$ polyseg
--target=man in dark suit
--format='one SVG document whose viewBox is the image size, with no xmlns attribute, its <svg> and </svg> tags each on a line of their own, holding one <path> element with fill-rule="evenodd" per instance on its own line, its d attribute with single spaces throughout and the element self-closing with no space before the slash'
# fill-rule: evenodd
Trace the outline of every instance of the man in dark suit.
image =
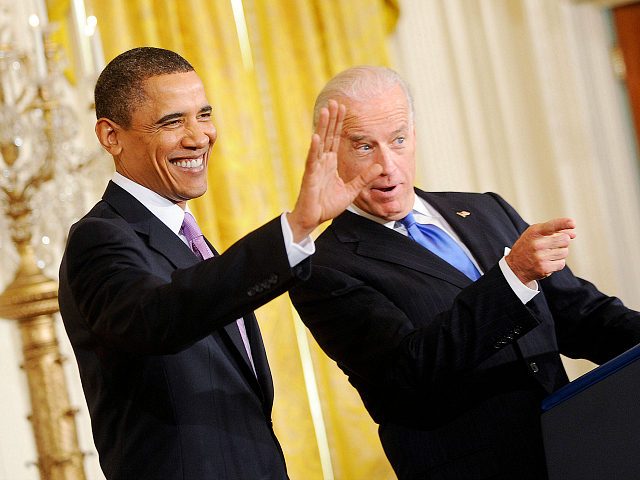
<svg viewBox="0 0 640 480">
<path fill-rule="evenodd" d="M 414 188 L 414 160 L 415 138 L 411 100 L 403 80 L 394 72 L 383 67 L 354 67 L 334 77 L 316 99 L 316 112 L 332 97 L 347 107 L 338 155 L 338 171 L 345 181 L 374 164 L 382 165 L 381 175 L 360 193 L 348 210 L 336 218 L 316 242 L 311 279 L 289 290 L 293 303 L 320 346 L 344 370 L 377 424 L 384 451 L 400 479 L 546 479 L 546 470 L 539 417 L 541 399 L 568 381 L 559 353 L 602 363 L 640 342 L 640 316 L 616 299 L 603 295 L 591 284 L 574 276 L 565 265 L 569 244 L 575 236 L 573 220 L 563 217 L 529 227 L 501 197 L 492 193 L 430 193 Z M 457 250 L 458 268 L 417 242 L 428 232 L 444 236 L 447 247 Z M 407 222 L 410 212 L 419 225 Z"/>
<path fill-rule="evenodd" d="M 378 174 L 376 169 L 345 185 L 336 174 L 336 153 L 344 108 L 333 101 L 325 110 L 313 136 L 296 208 L 247 235 L 219 256 L 203 238 L 186 202 L 206 192 L 208 160 L 217 135 L 202 82 L 187 60 L 168 50 L 145 47 L 119 54 L 104 70 L 97 81 L 95 92 L 97 138 L 114 159 L 116 171 L 100 202 L 71 229 L 60 271 L 59 303 L 64 323 L 76 355 L 102 468 L 108 480 L 287 479 L 285 461 L 271 424 L 273 388 L 267 359 L 253 311 L 308 276 L 313 243 L 309 235 L 317 225 L 343 211 L 367 182 Z"/>
</svg>

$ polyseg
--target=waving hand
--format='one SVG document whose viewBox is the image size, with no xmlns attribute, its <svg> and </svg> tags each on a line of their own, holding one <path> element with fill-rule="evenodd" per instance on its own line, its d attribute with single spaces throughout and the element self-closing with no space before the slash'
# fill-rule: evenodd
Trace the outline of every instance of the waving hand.
<svg viewBox="0 0 640 480">
<path fill-rule="evenodd" d="M 320 224 L 342 213 L 366 185 L 372 181 L 380 174 L 381 166 L 376 164 L 347 183 L 343 182 L 337 172 L 337 156 L 342 130 L 342 124 L 345 114 L 345 107 L 334 100 L 330 100 L 327 108 L 321 109 L 316 130 L 313 135 L 307 158 L 300 191 L 294 210 L 287 216 L 294 236 L 294 241 L 298 242 L 308 235 Z"/>
</svg>

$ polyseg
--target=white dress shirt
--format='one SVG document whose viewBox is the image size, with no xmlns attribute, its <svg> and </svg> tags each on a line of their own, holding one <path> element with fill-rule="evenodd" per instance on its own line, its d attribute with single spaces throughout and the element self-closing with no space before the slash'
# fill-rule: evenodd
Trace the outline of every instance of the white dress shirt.
<svg viewBox="0 0 640 480">
<path fill-rule="evenodd" d="M 433 224 L 439 227 L 453 239 L 462 249 L 482 275 L 484 273 L 480 266 L 467 247 L 438 211 L 419 196 L 414 195 L 414 202 L 413 211 L 416 222 L 422 224 Z M 531 289 L 522 283 L 512 271 L 505 260 L 506 255 L 510 252 L 509 248 L 505 247 L 504 255 L 499 262 L 499 266 L 507 282 L 518 298 L 525 304 L 533 298 L 540 291 Z M 375 221 L 408 237 L 407 229 L 399 221 L 387 221 L 362 210 L 353 204 L 348 207 L 348 210 L 371 220 Z"/>
<path fill-rule="evenodd" d="M 184 218 L 185 210 L 190 213 L 188 202 L 184 210 L 178 205 L 147 188 L 138 184 L 115 171 L 112 181 L 136 198 L 139 201 L 153 214 L 172 231 L 181 238 L 183 242 L 188 245 L 186 238 L 179 233 Z M 291 267 L 296 265 L 315 252 L 315 245 L 310 235 L 299 243 L 294 243 L 291 229 L 286 218 L 286 212 L 281 215 L 281 224 L 288 260 Z"/>
</svg>

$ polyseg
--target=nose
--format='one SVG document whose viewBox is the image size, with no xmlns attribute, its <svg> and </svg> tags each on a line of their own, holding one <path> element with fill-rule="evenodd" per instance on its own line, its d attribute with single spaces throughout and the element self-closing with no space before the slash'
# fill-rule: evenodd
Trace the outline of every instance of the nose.
<svg viewBox="0 0 640 480">
<path fill-rule="evenodd" d="M 390 175 L 394 172 L 397 167 L 393 160 L 393 156 L 391 151 L 386 146 L 381 146 L 378 151 L 378 155 L 377 162 L 382 166 L 382 170 L 381 175 L 386 176 Z"/>
<path fill-rule="evenodd" d="M 214 143 L 217 137 L 217 131 L 211 122 L 205 122 L 193 121 L 186 126 L 182 142 L 183 147 L 191 149 L 200 149 L 204 148 L 208 145 Z"/>
</svg>

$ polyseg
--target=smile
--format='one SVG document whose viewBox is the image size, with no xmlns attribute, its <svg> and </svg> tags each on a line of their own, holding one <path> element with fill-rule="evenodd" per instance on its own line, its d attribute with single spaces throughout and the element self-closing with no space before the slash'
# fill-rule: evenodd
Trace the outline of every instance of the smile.
<svg viewBox="0 0 640 480">
<path fill-rule="evenodd" d="M 196 159 L 186 160 L 171 160 L 171 163 L 174 165 L 185 168 L 194 168 L 201 167 L 203 162 L 203 157 L 201 156 Z"/>
</svg>

